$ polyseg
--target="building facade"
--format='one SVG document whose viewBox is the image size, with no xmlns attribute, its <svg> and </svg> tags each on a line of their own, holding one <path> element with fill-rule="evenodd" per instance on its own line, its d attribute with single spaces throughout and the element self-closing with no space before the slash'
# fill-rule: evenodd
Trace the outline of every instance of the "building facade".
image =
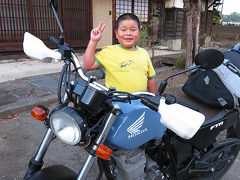
<svg viewBox="0 0 240 180">
<path fill-rule="evenodd" d="M 117 17 L 123 13 L 130 12 L 136 14 L 140 19 L 143 24 L 150 23 L 153 16 L 153 4 L 156 11 L 159 22 L 153 34 L 157 40 L 161 40 L 167 46 L 171 49 L 176 50 L 181 49 L 186 23 L 183 8 L 183 0 L 102 0 L 58 0 L 58 15 L 64 29 L 65 42 L 71 44 L 72 47 L 77 48 L 86 47 L 90 37 L 90 32 L 93 27 L 97 27 L 102 20 L 106 25 L 102 38 L 98 45 L 98 48 L 115 43 L 116 42 L 114 30 L 114 25 Z M 53 47 L 48 41 L 48 37 L 51 35 L 58 37 L 60 33 L 58 26 L 51 10 L 48 4 L 48 0 L 34 1 L 36 0 L 23 0 L 19 1 L 5 0 L 0 0 L 0 52 L 18 51 L 22 51 L 22 42 L 24 32 L 29 32 L 43 40 L 48 46 Z M 202 12 L 204 12 L 206 3 L 211 4 L 213 0 L 202 0 Z M 210 16 L 209 26 L 211 30 L 211 18 Z"/>
</svg>

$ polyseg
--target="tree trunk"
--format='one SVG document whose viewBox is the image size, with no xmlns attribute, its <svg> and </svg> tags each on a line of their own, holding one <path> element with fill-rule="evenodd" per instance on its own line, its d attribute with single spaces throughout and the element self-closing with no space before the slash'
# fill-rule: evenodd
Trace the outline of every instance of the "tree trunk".
<svg viewBox="0 0 240 180">
<path fill-rule="evenodd" d="M 192 32 L 192 18 L 191 7 L 190 0 L 183 0 L 184 4 L 184 8 L 186 16 L 187 22 L 187 26 L 186 43 L 186 62 L 185 67 L 187 68 L 192 65 L 192 51 L 193 47 Z"/>
<path fill-rule="evenodd" d="M 194 58 L 198 52 L 199 48 L 199 36 L 200 26 L 201 8 L 201 0 L 183 0 L 184 4 L 184 8 L 183 6 L 186 15 L 187 23 L 186 45 L 186 62 L 185 67 L 187 68 L 193 64 L 194 60 Z"/>
<path fill-rule="evenodd" d="M 195 0 L 192 2 L 192 6 L 193 22 L 193 53 L 192 51 L 193 61 L 194 59 L 197 54 L 199 50 L 199 39 L 200 25 L 201 9 L 201 0 Z"/>
</svg>

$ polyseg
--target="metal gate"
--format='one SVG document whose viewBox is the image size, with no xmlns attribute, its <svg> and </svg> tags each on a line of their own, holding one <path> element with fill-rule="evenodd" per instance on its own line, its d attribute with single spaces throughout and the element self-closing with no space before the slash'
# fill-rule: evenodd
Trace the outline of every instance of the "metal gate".
<svg viewBox="0 0 240 180">
<path fill-rule="evenodd" d="M 29 32 L 36 36 L 42 40 L 48 45 L 51 45 L 48 41 L 48 36 L 53 35 L 59 38 L 60 32 L 53 14 L 48 4 L 48 0 L 20 0 L 0 0 L 0 52 L 15 51 L 22 51 L 22 44 L 24 32 Z M 64 29 L 65 42 L 66 42 L 72 45 L 72 47 L 85 47 L 89 39 L 89 34 L 92 27 L 91 14 L 91 0 L 58 0 L 58 11 L 59 17 Z"/>
<path fill-rule="evenodd" d="M 63 20 L 63 24 L 65 32 L 64 37 L 65 35 L 65 41 L 70 44 L 71 44 L 72 47 L 86 47 L 89 41 L 90 36 L 90 32 L 92 28 L 92 19 L 91 8 L 92 10 L 91 0 L 62 0 Z"/>
</svg>

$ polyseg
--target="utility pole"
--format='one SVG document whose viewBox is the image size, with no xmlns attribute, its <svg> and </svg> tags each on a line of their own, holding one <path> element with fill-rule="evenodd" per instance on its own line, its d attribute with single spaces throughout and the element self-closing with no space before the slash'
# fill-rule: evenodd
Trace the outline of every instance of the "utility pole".
<svg viewBox="0 0 240 180">
<path fill-rule="evenodd" d="M 224 4 L 224 0 L 222 0 L 222 4 L 221 11 L 221 16 L 222 14 Z"/>
</svg>

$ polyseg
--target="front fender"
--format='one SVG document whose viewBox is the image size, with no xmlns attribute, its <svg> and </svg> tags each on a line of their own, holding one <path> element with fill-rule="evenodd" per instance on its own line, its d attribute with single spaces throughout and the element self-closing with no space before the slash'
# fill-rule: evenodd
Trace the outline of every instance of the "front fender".
<svg viewBox="0 0 240 180">
<path fill-rule="evenodd" d="M 29 180 L 72 180 L 77 178 L 77 174 L 73 171 L 67 167 L 62 165 L 54 165 L 42 169 L 36 172 L 28 178 L 26 179 Z"/>
</svg>

